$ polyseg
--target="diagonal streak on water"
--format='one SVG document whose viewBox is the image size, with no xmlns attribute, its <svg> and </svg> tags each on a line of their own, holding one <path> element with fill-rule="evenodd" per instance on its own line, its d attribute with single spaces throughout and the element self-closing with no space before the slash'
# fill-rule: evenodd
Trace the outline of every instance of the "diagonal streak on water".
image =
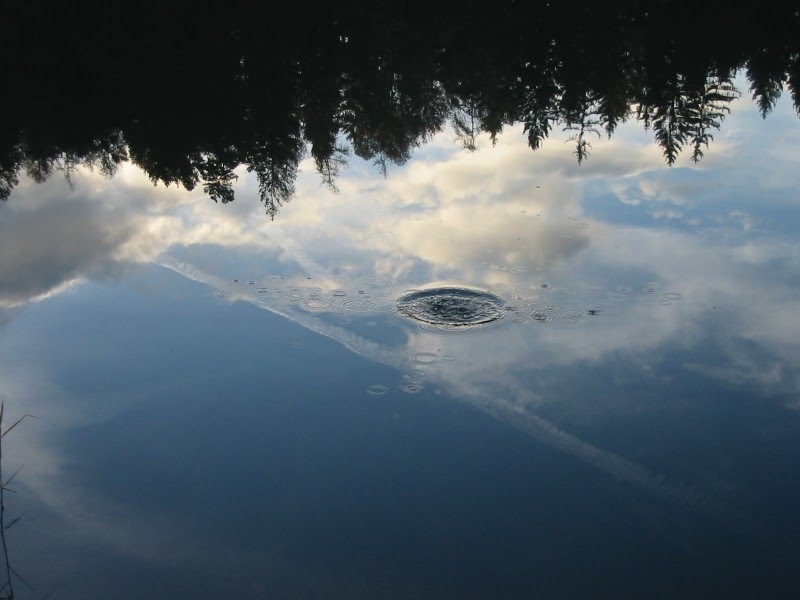
<svg viewBox="0 0 800 600">
<path fill-rule="evenodd" d="M 529 398 L 523 397 L 506 400 L 457 380 L 447 378 L 446 373 L 439 373 L 439 384 L 455 398 L 463 400 L 487 413 L 496 419 L 512 426 L 539 441 L 564 452 L 598 468 L 618 479 L 632 484 L 662 499 L 697 508 L 707 503 L 704 495 L 682 483 L 671 481 L 623 457 L 595 446 L 559 428 L 549 421 L 533 414 L 526 408 Z M 395 350 L 333 324 L 327 323 L 310 313 L 300 310 L 293 305 L 279 305 L 277 301 L 256 300 L 251 294 L 234 298 L 247 301 L 256 306 L 288 319 L 314 332 L 332 339 L 360 356 L 400 370 L 407 370 L 411 365 L 408 358 Z M 196 267 L 163 254 L 157 259 L 156 263 L 194 281 L 204 283 L 218 290 L 231 287 L 231 283 Z M 525 396 L 520 388 L 518 395 Z"/>
</svg>

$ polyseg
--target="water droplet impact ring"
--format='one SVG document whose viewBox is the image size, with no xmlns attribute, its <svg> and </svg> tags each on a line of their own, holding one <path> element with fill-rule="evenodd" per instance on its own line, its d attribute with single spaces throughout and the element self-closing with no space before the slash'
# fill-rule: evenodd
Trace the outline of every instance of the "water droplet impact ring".
<svg viewBox="0 0 800 600">
<path fill-rule="evenodd" d="M 421 322 L 447 328 L 452 328 L 481 325 L 501 319 L 505 314 L 503 300 L 497 296 L 488 292 L 459 287 L 443 287 L 411 292 L 399 298 L 397 302 L 397 311 L 401 314 Z"/>
</svg>

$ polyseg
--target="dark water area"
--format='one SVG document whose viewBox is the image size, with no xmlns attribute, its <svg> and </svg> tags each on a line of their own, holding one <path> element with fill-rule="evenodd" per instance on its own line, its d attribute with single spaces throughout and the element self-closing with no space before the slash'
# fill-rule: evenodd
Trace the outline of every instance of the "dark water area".
<svg viewBox="0 0 800 600">
<path fill-rule="evenodd" d="M 0 10 L 0 195 L 0 396 L 2 406 L 0 598 L 374 598 L 797 597 L 800 554 L 800 227 L 800 7 L 663 2 L 493 4 L 480 11 L 398 2 L 194 9 L 6 3 Z"/>
</svg>

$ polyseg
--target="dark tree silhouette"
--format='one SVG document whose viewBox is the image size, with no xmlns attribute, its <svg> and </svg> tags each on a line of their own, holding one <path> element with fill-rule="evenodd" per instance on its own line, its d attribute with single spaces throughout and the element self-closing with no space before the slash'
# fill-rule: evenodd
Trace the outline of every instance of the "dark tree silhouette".
<svg viewBox="0 0 800 600">
<path fill-rule="evenodd" d="M 190 12 L 173 6 L 147 11 L 112 3 L 89 13 L 33 0 L 0 5 L 0 68 L 5 84 L 0 100 L 0 199 L 8 198 L 24 172 L 38 182 L 58 171 L 68 174 L 82 164 L 110 176 L 127 160 L 141 167 L 154 182 L 201 188 L 213 201 L 225 203 L 234 200 L 235 169 L 242 166 L 257 175 L 260 198 L 271 216 L 292 197 L 299 161 L 309 153 L 325 185 L 335 190 L 335 179 L 351 153 L 374 163 L 380 172 L 408 160 L 414 149 L 450 123 L 462 148 L 474 151 L 478 134 L 487 133 L 493 141 L 506 125 L 521 123 L 533 151 L 558 130 L 572 143 L 578 163 L 588 159 L 593 138 L 612 135 L 620 123 L 634 118 L 651 130 L 669 165 L 686 149 L 694 160 L 700 160 L 738 93 L 730 81 L 743 68 L 753 97 L 766 116 L 786 85 L 800 112 L 800 18 L 793 7 L 759 5 L 733 10 L 718 0 L 699 4 L 670 0 L 634 0 L 610 4 L 578 2 L 495 2 L 480 14 L 405 1 L 330 3 L 252 7 L 242 14 L 223 6 Z"/>
</svg>

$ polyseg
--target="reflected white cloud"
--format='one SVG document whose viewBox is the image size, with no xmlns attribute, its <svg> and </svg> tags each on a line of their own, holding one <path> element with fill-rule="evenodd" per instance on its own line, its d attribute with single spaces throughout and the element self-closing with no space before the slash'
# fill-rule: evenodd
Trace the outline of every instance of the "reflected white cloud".
<svg viewBox="0 0 800 600">
<path fill-rule="evenodd" d="M 130 239 L 136 229 L 135 222 L 121 217 L 112 207 L 101 208 L 82 199 L 76 199 L 68 203 L 62 202 L 37 208 L 28 206 L 17 207 L 18 203 L 5 207 L 0 222 L 0 303 L 7 308 L 48 294 L 80 278 L 110 276 L 113 272 L 113 258 Z"/>
<path fill-rule="evenodd" d="M 71 176 L 72 186 L 55 176 L 43 184 L 23 182 L 0 212 L 0 306 L 11 307 L 66 291 L 72 285 L 88 279 L 106 279 L 119 276 L 127 265 L 148 262 L 168 248 L 179 245 L 212 244 L 224 247 L 262 247 L 270 244 L 269 239 L 255 233 L 258 225 L 247 223 L 253 209 L 212 211 L 202 194 L 172 188 L 154 187 L 140 170 L 128 165 L 111 181 L 88 170 L 80 170 Z"/>
</svg>

